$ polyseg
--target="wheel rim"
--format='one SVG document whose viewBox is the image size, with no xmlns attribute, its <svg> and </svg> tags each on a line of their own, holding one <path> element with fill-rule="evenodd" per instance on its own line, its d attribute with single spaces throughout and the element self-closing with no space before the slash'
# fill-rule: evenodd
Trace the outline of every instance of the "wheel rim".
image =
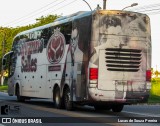
<svg viewBox="0 0 160 126">
<path fill-rule="evenodd" d="M 55 98 L 56 105 L 59 105 L 60 104 L 60 100 L 58 92 L 57 91 Z"/>
</svg>

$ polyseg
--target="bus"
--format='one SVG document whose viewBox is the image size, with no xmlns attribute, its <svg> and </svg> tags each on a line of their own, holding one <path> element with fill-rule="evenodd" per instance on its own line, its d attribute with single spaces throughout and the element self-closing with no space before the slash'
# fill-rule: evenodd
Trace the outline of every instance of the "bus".
<svg viewBox="0 0 160 126">
<path fill-rule="evenodd" d="M 142 103 L 147 102 L 151 86 L 151 38 L 150 21 L 149 17 L 145 14 L 134 12 L 118 10 L 95 10 L 93 11 L 83 12 L 83 11 L 67 16 L 58 18 L 52 23 L 25 31 L 22 32 L 16 35 L 14 39 L 11 51 L 3 57 L 3 62 L 8 63 L 9 74 L 8 81 L 8 94 L 11 96 L 16 95 L 18 101 L 23 101 L 34 98 L 43 98 L 50 99 L 54 104 L 56 108 L 64 108 L 71 111 L 76 105 L 86 105 L 93 106 L 97 110 L 111 110 L 114 112 L 122 112 L 124 105 Z M 8 61 L 4 60 L 8 57 Z"/>
</svg>

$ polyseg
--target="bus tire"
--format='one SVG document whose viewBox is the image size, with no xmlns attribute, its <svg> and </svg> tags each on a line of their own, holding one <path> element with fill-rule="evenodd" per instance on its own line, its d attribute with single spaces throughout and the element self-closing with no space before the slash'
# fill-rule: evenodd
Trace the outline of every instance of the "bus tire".
<svg viewBox="0 0 160 126">
<path fill-rule="evenodd" d="M 73 102 L 71 101 L 70 94 L 70 89 L 68 88 L 67 87 L 64 91 L 64 98 L 63 96 L 64 100 L 64 105 L 65 109 L 70 111 L 73 110 Z"/>
<path fill-rule="evenodd" d="M 24 102 L 25 100 L 25 98 L 21 96 L 20 95 L 20 90 L 19 86 L 16 86 L 16 91 L 17 101 L 20 102 Z"/>
<path fill-rule="evenodd" d="M 117 105 L 113 105 L 112 107 L 112 111 L 115 112 L 121 112 L 123 109 L 124 105 L 123 104 L 119 104 Z"/>
<path fill-rule="evenodd" d="M 61 103 L 62 101 L 60 95 L 60 91 L 59 87 L 56 87 L 54 91 L 53 99 L 54 101 L 54 106 L 59 109 L 62 108 L 62 104 Z"/>
</svg>

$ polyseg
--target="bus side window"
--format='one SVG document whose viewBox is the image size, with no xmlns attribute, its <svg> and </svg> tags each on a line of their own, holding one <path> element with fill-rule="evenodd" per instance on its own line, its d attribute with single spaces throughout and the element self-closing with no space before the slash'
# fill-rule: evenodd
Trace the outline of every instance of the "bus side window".
<svg viewBox="0 0 160 126">
<path fill-rule="evenodd" d="M 71 43 L 70 42 L 71 36 L 71 34 L 67 34 L 65 35 L 66 43 L 67 44 Z"/>
<path fill-rule="evenodd" d="M 70 43 L 70 39 L 71 39 L 71 32 L 72 32 L 72 23 L 71 22 L 65 23 L 64 24 L 61 24 L 55 27 L 52 27 L 52 32 L 54 31 L 54 29 L 56 29 L 56 28 L 60 28 L 60 32 L 64 35 L 66 42 L 66 44 L 69 44 Z M 52 33 L 53 34 L 53 33 Z"/>
<path fill-rule="evenodd" d="M 21 45 L 20 40 L 21 39 L 24 37 L 25 37 L 26 38 L 25 34 L 24 36 L 22 35 L 21 36 L 17 36 L 14 40 L 13 42 L 12 51 L 15 52 L 11 54 L 9 58 L 9 63 L 7 67 L 9 70 L 9 76 L 12 76 L 13 75 L 15 71 L 16 65 L 17 56 L 18 56 L 20 52 L 20 46 L 21 48 L 20 43 Z"/>
<path fill-rule="evenodd" d="M 70 42 L 72 29 L 72 23 L 70 21 L 69 23 L 63 24 L 62 27 L 62 32 L 64 35 L 66 40 L 66 44 L 69 44 Z"/>
<path fill-rule="evenodd" d="M 36 31 L 35 35 L 36 33 L 36 38 L 37 40 L 42 38 L 41 37 L 42 30 L 39 30 L 37 31 Z"/>
<path fill-rule="evenodd" d="M 70 43 L 72 28 L 72 23 L 70 22 L 68 23 L 66 23 L 55 26 L 53 26 L 47 29 L 48 30 L 44 33 L 47 33 L 48 37 L 47 35 L 48 39 L 46 40 L 49 40 L 52 35 L 54 34 L 54 30 L 57 28 L 60 28 L 60 32 L 64 35 L 66 42 L 66 44 L 69 44 Z M 46 47 L 48 41 L 47 41 L 44 43 L 46 44 L 45 47 Z M 43 38 L 45 37 L 40 36 Z M 46 34 L 45 35 L 46 37 Z"/>
<path fill-rule="evenodd" d="M 41 34 L 41 38 L 45 39 L 44 40 L 44 48 L 46 48 L 47 44 L 48 41 L 50 36 L 49 35 L 49 28 L 46 28 L 42 30 Z"/>
<path fill-rule="evenodd" d="M 14 52 L 14 53 L 10 55 L 9 69 L 9 76 L 12 76 L 14 74 L 16 66 L 17 56 L 16 52 Z"/>
</svg>

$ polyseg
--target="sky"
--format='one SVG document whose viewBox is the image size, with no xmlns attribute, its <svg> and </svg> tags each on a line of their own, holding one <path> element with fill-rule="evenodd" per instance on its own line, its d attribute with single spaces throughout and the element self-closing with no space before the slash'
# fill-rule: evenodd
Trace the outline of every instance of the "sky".
<svg viewBox="0 0 160 126">
<path fill-rule="evenodd" d="M 90 11 L 90 9 L 86 3 L 82 0 L 0 0 L 0 27 L 15 27 L 22 26 L 30 24 L 35 23 L 35 19 L 44 16 L 52 14 L 62 15 L 63 16 L 67 15 L 72 14 L 79 11 Z M 160 47 L 159 40 L 160 18 L 160 0 L 107 0 L 106 7 L 106 9 L 113 10 L 122 10 L 123 8 L 128 6 L 134 3 L 138 3 L 138 5 L 134 7 L 125 9 L 127 10 L 138 11 L 142 11 L 138 9 L 142 9 L 145 10 L 141 7 L 147 7 L 147 9 L 154 9 L 156 13 L 148 14 L 149 18 L 150 16 L 151 26 L 152 47 L 152 68 L 160 70 Z M 103 0 L 86 0 L 89 4 L 93 11 L 97 6 L 98 3 L 103 9 Z M 150 6 L 148 5 L 158 5 L 156 6 Z M 147 13 L 147 11 L 145 11 L 142 13 Z"/>
</svg>

